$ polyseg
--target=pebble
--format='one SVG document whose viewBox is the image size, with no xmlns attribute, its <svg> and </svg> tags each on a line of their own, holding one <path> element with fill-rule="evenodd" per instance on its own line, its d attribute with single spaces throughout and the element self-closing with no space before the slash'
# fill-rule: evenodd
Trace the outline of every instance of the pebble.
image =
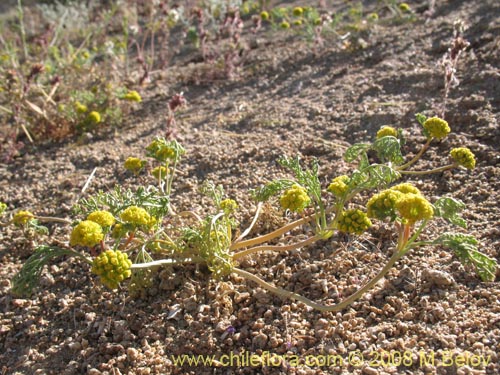
<svg viewBox="0 0 500 375">
<path fill-rule="evenodd" d="M 442 288 L 446 288 L 451 287 L 456 285 L 455 280 L 452 275 L 446 272 L 437 270 L 428 269 L 424 269 L 421 274 L 421 278 L 424 283 Z"/>
</svg>

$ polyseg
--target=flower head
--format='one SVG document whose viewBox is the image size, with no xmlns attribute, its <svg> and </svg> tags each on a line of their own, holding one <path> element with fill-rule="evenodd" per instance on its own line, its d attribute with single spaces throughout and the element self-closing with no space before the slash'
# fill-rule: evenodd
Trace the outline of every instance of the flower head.
<svg viewBox="0 0 500 375">
<path fill-rule="evenodd" d="M 330 184 L 327 189 L 328 192 L 330 192 L 336 196 L 339 197 L 343 196 L 346 191 L 347 191 L 348 185 L 347 185 L 350 179 L 347 175 L 340 175 L 342 176 L 335 177 Z"/>
<path fill-rule="evenodd" d="M 450 155 L 453 160 L 458 164 L 468 169 L 474 169 L 475 167 L 476 162 L 474 154 L 470 151 L 470 149 L 461 147 L 463 148 L 455 148 L 450 151 Z"/>
<path fill-rule="evenodd" d="M 432 117 L 427 119 L 423 124 L 423 126 L 429 137 L 435 138 L 439 140 L 445 138 L 449 134 L 451 130 L 447 122 L 440 118 L 436 117 Z"/>
<path fill-rule="evenodd" d="M 140 95 L 137 91 L 133 90 L 129 91 L 123 96 L 123 98 L 124 100 L 136 102 L 141 102 L 142 100 L 141 96 Z"/>
<path fill-rule="evenodd" d="M 124 222 L 135 225 L 143 225 L 148 226 L 151 222 L 151 217 L 145 209 L 135 206 L 130 206 L 121 213 L 120 217 Z"/>
<path fill-rule="evenodd" d="M 400 192 L 404 194 L 410 193 L 415 194 L 419 194 L 421 193 L 419 189 L 414 186 L 410 183 L 401 183 L 390 188 L 390 190 L 396 191 Z"/>
<path fill-rule="evenodd" d="M 106 211 L 94 211 L 88 215 L 87 220 L 89 220 L 94 222 L 98 224 L 102 227 L 110 227 L 115 223 L 115 219 L 113 215 L 110 212 Z"/>
<path fill-rule="evenodd" d="M 124 165 L 125 169 L 137 174 L 143 167 L 145 163 L 145 162 L 138 158 L 134 157 L 128 157 L 124 163 Z"/>
<path fill-rule="evenodd" d="M 395 211 L 396 203 L 403 193 L 397 190 L 387 189 L 377 194 L 373 195 L 370 199 L 367 204 L 367 211 L 368 217 L 375 218 L 382 220 L 389 216 L 393 221 L 396 217 L 396 213 Z"/>
<path fill-rule="evenodd" d="M 416 222 L 425 219 L 429 219 L 433 217 L 434 213 L 433 207 L 430 203 L 426 198 L 419 194 L 408 193 L 403 195 L 397 200 L 396 204 L 396 208 L 399 214 L 408 224 L 412 225 Z"/>
<path fill-rule="evenodd" d="M 154 157 L 157 161 L 163 162 L 175 159 L 177 154 L 175 148 L 168 144 L 166 142 L 164 139 L 157 139 L 152 142 L 146 148 L 150 156 Z"/>
<path fill-rule="evenodd" d="M 235 212 L 238 208 L 238 204 L 232 199 L 225 199 L 220 202 L 220 208 L 225 212 L 223 213 L 229 214 Z"/>
<path fill-rule="evenodd" d="M 379 18 L 378 14 L 374 12 L 375 13 L 372 13 L 368 14 L 367 19 L 372 22 L 374 22 L 378 20 Z"/>
<path fill-rule="evenodd" d="M 283 209 L 287 209 L 291 211 L 299 213 L 303 211 L 309 204 L 311 200 L 307 193 L 306 188 L 296 184 L 284 192 L 280 199 L 280 204 Z"/>
<path fill-rule="evenodd" d="M 0 215 L 4 213 L 7 208 L 7 204 L 6 204 L 2 202 L 0 202 Z"/>
<path fill-rule="evenodd" d="M 123 225 L 119 223 L 117 223 L 113 228 L 112 232 L 111 233 L 111 237 L 114 239 L 119 239 L 127 235 L 128 231 L 126 227 Z"/>
<path fill-rule="evenodd" d="M 93 111 L 89 113 L 88 117 L 89 121 L 95 124 L 97 124 L 101 122 L 101 117 L 100 113 L 96 111 Z"/>
<path fill-rule="evenodd" d="M 103 240 L 104 236 L 103 229 L 97 222 L 86 220 L 81 222 L 73 228 L 70 239 L 70 245 L 73 246 L 79 245 L 82 246 L 92 247 L 96 245 Z"/>
<path fill-rule="evenodd" d="M 26 224 L 35 217 L 34 214 L 29 211 L 27 211 L 21 210 L 16 213 L 13 218 L 12 221 L 16 226 L 22 226 Z"/>
<path fill-rule="evenodd" d="M 299 17 L 303 15 L 304 9 L 301 7 L 295 7 L 292 12 L 295 17 Z"/>
<path fill-rule="evenodd" d="M 280 23 L 280 27 L 283 29 L 289 29 L 290 27 L 290 26 L 289 22 L 288 22 L 284 20 Z"/>
<path fill-rule="evenodd" d="M 260 14 L 260 16 L 261 20 L 266 21 L 268 21 L 270 17 L 268 12 L 266 11 L 262 11 Z"/>
<path fill-rule="evenodd" d="M 157 166 L 159 167 L 155 167 L 151 172 L 151 173 L 155 178 L 157 180 L 163 180 L 166 176 L 168 172 L 167 168 L 163 166 Z"/>
<path fill-rule="evenodd" d="M 410 6 L 406 3 L 405 4 L 404 2 L 399 4 L 399 9 L 403 12 L 410 12 L 411 10 Z"/>
<path fill-rule="evenodd" d="M 338 226 L 339 230 L 343 232 L 350 233 L 361 234 L 369 228 L 372 224 L 368 217 L 366 213 L 358 209 L 352 209 L 343 212 L 340 217 L 338 222 Z"/>
<path fill-rule="evenodd" d="M 387 136 L 392 136 L 397 138 L 398 134 L 397 130 L 394 128 L 390 126 L 382 126 L 377 133 L 376 136 L 377 139 Z"/>
<path fill-rule="evenodd" d="M 88 111 L 88 107 L 85 105 L 77 101 L 75 104 L 75 109 L 77 113 L 84 113 Z"/>
<path fill-rule="evenodd" d="M 132 263 L 126 254 L 118 250 L 107 250 L 96 257 L 93 261 L 91 271 L 100 277 L 100 281 L 107 287 L 111 289 L 116 289 L 121 281 L 131 276 L 131 272 L 130 270 Z"/>
</svg>

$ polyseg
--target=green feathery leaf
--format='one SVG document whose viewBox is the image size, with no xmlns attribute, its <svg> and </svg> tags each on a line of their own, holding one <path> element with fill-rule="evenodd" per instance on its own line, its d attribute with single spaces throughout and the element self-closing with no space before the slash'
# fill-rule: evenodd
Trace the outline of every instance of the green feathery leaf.
<svg viewBox="0 0 500 375">
<path fill-rule="evenodd" d="M 434 215 L 437 217 L 441 217 L 453 224 L 459 226 L 463 228 L 467 228 L 467 222 L 458 214 L 467 206 L 459 200 L 449 197 L 443 197 L 434 202 Z"/>
</svg>

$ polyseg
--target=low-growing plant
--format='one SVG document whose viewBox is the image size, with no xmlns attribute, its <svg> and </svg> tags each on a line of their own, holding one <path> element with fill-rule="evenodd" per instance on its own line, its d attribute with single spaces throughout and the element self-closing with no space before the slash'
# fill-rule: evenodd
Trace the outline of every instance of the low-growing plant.
<svg viewBox="0 0 500 375">
<path fill-rule="evenodd" d="M 245 229 L 240 229 L 234 213 L 238 210 L 238 203 L 226 196 L 222 186 L 206 181 L 199 190 L 212 201 L 212 209 L 205 215 L 192 211 L 178 211 L 175 207 L 176 196 L 172 184 L 185 150 L 177 141 L 157 138 L 146 147 L 146 155 L 153 163 L 133 156 L 125 160 L 125 167 L 135 175 L 150 171 L 152 183 L 135 189 L 125 189 L 118 185 L 112 192 L 104 192 L 82 199 L 75 208 L 75 219 L 67 244 L 39 246 L 12 281 L 12 292 L 17 295 L 28 295 L 32 293 L 45 264 L 59 256 L 74 256 L 88 264 L 93 272 L 108 289 L 127 288 L 134 294 L 152 285 L 156 268 L 192 264 L 205 264 L 217 280 L 236 274 L 282 297 L 297 300 L 320 311 L 338 311 L 348 306 L 373 287 L 409 251 L 422 246 L 437 246 L 449 248 L 467 266 L 474 269 L 482 281 L 494 281 L 496 273 L 497 262 L 478 250 L 478 241 L 470 235 L 442 230 L 429 238 L 420 238 L 426 228 L 432 231 L 431 221 L 440 221 L 440 228 L 447 223 L 466 228 L 466 222 L 460 215 L 466 205 L 454 197 L 442 197 L 432 202 L 411 182 L 396 182 L 405 176 L 430 174 L 458 168 L 474 169 L 475 157 L 469 149 L 461 147 L 452 149 L 449 155 L 450 163 L 434 169 L 421 171 L 412 169 L 434 140 L 444 139 L 450 131 L 449 123 L 437 117 L 427 118 L 419 113 L 417 119 L 427 140 L 412 158 L 405 158 L 401 152 L 405 140 L 403 130 L 382 126 L 372 143 L 356 143 L 345 151 L 344 160 L 357 165 L 350 175 L 335 176 L 327 187 L 320 184 L 318 160 L 313 160 L 309 167 L 304 166 L 299 157 L 282 157 L 278 163 L 291 172 L 291 177 L 274 180 L 253 191 L 252 196 L 259 204 L 251 224 Z M 370 281 L 338 304 L 322 305 L 296 293 L 282 289 L 239 267 L 240 260 L 264 251 L 284 252 L 306 248 L 321 240 L 328 240 L 338 232 L 359 236 L 369 229 L 375 219 L 383 226 L 392 228 L 397 237 L 389 260 Z M 262 210 L 263 202 L 275 202 L 294 219 L 272 232 L 247 239 Z M 17 211 L 9 222 L 24 227 L 50 220 L 66 223 L 70 220 L 41 217 L 27 211 Z M 285 234 L 300 227 L 310 235 L 305 239 L 287 244 L 270 245 Z"/>
</svg>

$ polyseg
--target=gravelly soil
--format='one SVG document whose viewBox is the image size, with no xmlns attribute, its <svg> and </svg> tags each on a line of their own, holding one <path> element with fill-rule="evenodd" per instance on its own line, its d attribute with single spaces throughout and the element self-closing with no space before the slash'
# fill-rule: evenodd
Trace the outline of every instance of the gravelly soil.
<svg viewBox="0 0 500 375">
<path fill-rule="evenodd" d="M 445 194 L 467 202 L 468 232 L 476 236 L 483 252 L 500 261 L 499 204 L 499 64 L 500 4 L 496 1 L 440 1 L 430 16 L 425 1 L 411 3 L 420 18 L 416 23 L 380 25 L 370 31 L 365 49 L 348 50 L 337 40 L 329 41 L 317 55 L 303 42 L 293 38 L 257 41 L 247 57 L 247 64 L 237 81 L 203 81 L 204 64 L 176 66 L 143 90 L 143 102 L 118 132 L 63 144 L 28 148 L 10 164 L 0 166 L 1 186 L 0 197 L 12 209 L 26 208 L 40 215 L 68 217 L 91 170 L 98 167 L 87 194 L 119 184 L 134 186 L 138 181 L 123 171 L 122 163 L 129 155 L 141 155 L 143 148 L 164 131 L 167 100 L 182 90 L 189 104 L 177 116 L 178 138 L 188 150 L 175 186 L 177 193 L 174 204 L 181 209 L 205 210 L 196 188 L 205 178 L 224 185 L 228 196 L 235 198 L 241 207 L 240 220 L 248 225 L 256 208 L 247 191 L 286 173 L 276 162 L 278 156 L 300 154 L 305 162 L 319 158 L 323 183 L 353 167 L 340 158 L 349 144 L 371 140 L 381 125 L 401 126 L 410 140 L 404 150 L 413 154 L 424 140 L 414 116 L 418 111 L 432 117 L 443 103 L 443 75 L 439 62 L 451 44 L 454 20 L 461 19 L 468 28 L 463 35 L 471 44 L 456 67 L 460 85 L 450 91 L 445 115 L 454 133 L 431 148 L 417 168 L 421 170 L 440 166 L 450 147 L 467 146 L 477 155 L 477 167 L 474 171 L 456 170 L 412 180 L 432 200 Z M 33 250 L 33 241 L 25 240 L 19 230 L 9 227 L 0 231 L 0 367 L 5 374 L 210 374 L 350 373 L 363 374 L 496 374 L 500 372 L 500 284 L 481 282 L 449 252 L 435 247 L 415 250 L 398 263 L 376 288 L 341 313 L 319 313 L 293 301 L 281 299 L 235 276 L 215 282 L 206 269 L 193 266 L 158 272 L 155 285 L 141 298 L 131 299 L 125 291 L 109 292 L 99 285 L 84 264 L 73 259 L 57 261 L 43 272 L 40 291 L 25 300 L 10 295 L 10 280 Z M 240 266 L 275 284 L 324 303 L 334 303 L 355 291 L 388 260 L 395 239 L 389 228 L 379 224 L 360 238 L 337 237 L 300 250 L 279 254 L 266 253 L 244 260 Z M 172 355 L 205 354 L 219 356 L 233 352 L 259 355 L 266 351 L 289 359 L 269 363 L 266 358 L 254 367 L 182 367 L 173 365 Z M 269 211 L 256 229 L 264 234 L 282 221 L 282 213 Z M 308 355 L 337 355 L 344 360 L 327 367 L 307 362 Z M 447 229 L 445 223 L 436 220 L 424 234 L 426 238 Z M 66 240 L 70 227 L 50 226 L 53 236 Z M 357 351 L 365 358 L 357 364 L 350 356 Z M 393 361 L 399 354 L 407 361 L 397 366 Z M 294 239 L 304 238 L 306 232 L 296 231 Z M 200 76 L 201 83 L 191 83 L 194 76 Z"/>
</svg>

